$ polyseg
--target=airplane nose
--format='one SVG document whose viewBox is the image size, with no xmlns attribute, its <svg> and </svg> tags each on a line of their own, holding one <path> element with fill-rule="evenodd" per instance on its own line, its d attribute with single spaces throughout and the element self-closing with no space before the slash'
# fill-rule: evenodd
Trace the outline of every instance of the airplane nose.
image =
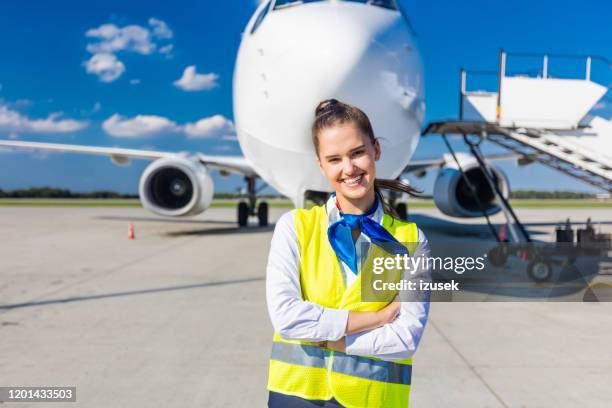
<svg viewBox="0 0 612 408">
<path fill-rule="evenodd" d="M 345 1 L 321 1 L 296 4 L 269 12 L 255 33 L 244 33 L 234 75 L 234 106 L 238 137 L 245 155 L 268 184 L 302 204 L 303 191 L 329 191 L 330 186 L 316 164 L 311 132 L 315 108 L 322 100 L 334 98 L 358 107 L 368 115 L 377 136 L 381 141 L 382 158 L 376 165 L 376 174 L 383 178 L 394 178 L 405 167 L 417 144 L 424 106 L 421 62 L 412 33 L 399 12 L 364 3 Z"/>
<path fill-rule="evenodd" d="M 269 60 L 274 60 L 275 64 L 269 67 L 271 72 L 277 72 L 301 74 L 311 76 L 320 76 L 321 85 L 327 84 L 329 88 L 340 83 L 346 76 L 369 51 L 380 47 L 379 37 L 384 37 L 401 19 L 399 13 L 377 7 L 360 4 L 322 2 L 276 11 L 282 26 L 278 28 L 279 37 L 270 52 L 278 54 L 270 56 Z"/>
<path fill-rule="evenodd" d="M 309 128 L 314 117 L 314 109 L 320 101 L 333 97 L 364 108 L 377 103 L 372 100 L 372 89 L 377 88 L 376 95 L 386 86 L 393 88 L 390 92 L 397 92 L 401 80 L 398 76 L 406 56 L 397 54 L 405 51 L 411 36 L 398 12 L 374 6 L 348 2 L 316 2 L 274 11 L 270 14 L 267 27 L 260 34 L 275 37 L 271 45 L 263 49 L 265 79 L 262 89 L 271 112 L 283 112 L 283 116 L 277 115 L 270 120 L 280 121 L 279 125 L 288 129 Z M 272 141 L 275 145 L 304 151 L 311 148 L 311 139 L 304 138 L 298 142 L 283 135 L 279 135 Z M 312 113 L 286 109 L 287 106 L 309 106 Z M 293 88 L 290 93 L 286 89 L 288 82 Z"/>
</svg>

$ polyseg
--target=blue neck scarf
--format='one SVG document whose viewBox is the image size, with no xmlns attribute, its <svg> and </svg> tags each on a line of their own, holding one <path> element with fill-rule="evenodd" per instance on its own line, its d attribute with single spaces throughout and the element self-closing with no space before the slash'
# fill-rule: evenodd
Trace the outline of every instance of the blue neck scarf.
<svg viewBox="0 0 612 408">
<path fill-rule="evenodd" d="M 356 276 L 358 273 L 357 258 L 355 245 L 352 236 L 352 230 L 357 228 L 370 239 L 372 243 L 378 245 L 388 253 L 404 255 L 408 253 L 407 249 L 401 244 L 380 224 L 369 218 L 377 209 L 380 201 L 376 199 L 374 205 L 366 213 L 357 215 L 340 213 L 341 218 L 336 222 L 329 226 L 328 231 L 328 239 L 337 256 L 348 266 Z"/>
</svg>

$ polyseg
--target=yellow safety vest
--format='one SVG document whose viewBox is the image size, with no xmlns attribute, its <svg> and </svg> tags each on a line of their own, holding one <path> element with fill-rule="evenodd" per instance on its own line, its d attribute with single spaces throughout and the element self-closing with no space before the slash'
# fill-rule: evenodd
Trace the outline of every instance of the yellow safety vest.
<svg viewBox="0 0 612 408">
<path fill-rule="evenodd" d="M 351 355 L 323 348 L 311 342 L 284 339 L 275 332 L 269 368 L 268 390 L 312 400 L 329 400 L 333 397 L 345 407 L 408 407 L 411 378 L 412 359 L 390 362 L 371 357 Z M 294 220 L 301 258 L 299 269 L 302 295 L 303 299 L 326 307 L 354 311 L 377 311 L 387 305 L 395 294 L 390 294 L 385 301 L 373 302 L 362 301 L 362 277 L 367 264 L 377 252 L 372 245 L 361 272 L 350 287 L 346 288 L 339 261 L 328 240 L 328 217 L 325 206 L 318 206 L 309 210 L 295 209 Z M 395 219 L 385 213 L 382 224 L 400 243 L 408 243 L 408 251 L 412 253 L 418 239 L 418 231 L 416 224 Z"/>
</svg>

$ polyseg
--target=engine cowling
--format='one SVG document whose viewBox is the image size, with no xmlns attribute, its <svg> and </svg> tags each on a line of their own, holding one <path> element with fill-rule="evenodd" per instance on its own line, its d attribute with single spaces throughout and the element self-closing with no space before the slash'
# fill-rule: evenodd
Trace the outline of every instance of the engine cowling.
<svg viewBox="0 0 612 408">
<path fill-rule="evenodd" d="M 478 203 L 456 165 L 448 165 L 443 168 L 438 175 L 434 185 L 434 202 L 441 212 L 452 217 L 469 218 L 482 217 L 483 213 Z M 471 184 L 475 187 L 477 194 L 487 214 L 492 216 L 502 210 L 495 202 L 495 194 L 493 190 L 475 159 L 462 157 L 460 161 L 463 170 Z M 503 171 L 492 165 L 488 166 L 497 185 L 505 198 L 509 198 L 510 188 L 507 178 Z"/>
<path fill-rule="evenodd" d="M 140 179 L 139 186 L 140 200 L 145 208 L 157 214 L 167 216 L 190 216 L 199 214 L 208 208 L 212 201 L 214 190 L 213 181 L 206 167 L 197 161 L 186 157 L 177 156 L 159 159 L 147 166 Z"/>
</svg>

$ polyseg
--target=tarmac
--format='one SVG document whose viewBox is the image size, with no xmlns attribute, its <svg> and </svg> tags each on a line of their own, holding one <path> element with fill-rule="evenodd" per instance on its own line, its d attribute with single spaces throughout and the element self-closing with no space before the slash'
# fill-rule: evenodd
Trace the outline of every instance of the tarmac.
<svg viewBox="0 0 612 408">
<path fill-rule="evenodd" d="M 77 403 L 47 403 L 42 406 L 125 407 L 264 407 L 267 400 L 267 365 L 273 331 L 265 305 L 265 267 L 273 227 L 237 229 L 234 208 L 213 208 L 193 219 L 163 219 L 138 208 L 45 208 L 1 207 L 0 216 L 0 386 L 76 386 Z M 513 302 L 432 303 L 427 328 L 413 361 L 411 407 L 612 407 L 612 303 L 528 301 L 516 298 Z M 528 229 L 544 239 L 551 236 L 556 223 L 568 217 L 580 222 L 590 215 L 604 232 L 612 231 L 612 209 L 517 209 Z M 485 230 L 481 220 L 451 220 L 434 210 L 418 209 L 411 216 L 433 242 L 445 233 L 456 234 Z M 0 403 L 0 406 L 41 407 L 40 403 Z M 128 222 L 134 222 L 136 240 L 127 240 Z M 288 209 L 271 209 L 271 220 L 275 220 Z"/>
</svg>

